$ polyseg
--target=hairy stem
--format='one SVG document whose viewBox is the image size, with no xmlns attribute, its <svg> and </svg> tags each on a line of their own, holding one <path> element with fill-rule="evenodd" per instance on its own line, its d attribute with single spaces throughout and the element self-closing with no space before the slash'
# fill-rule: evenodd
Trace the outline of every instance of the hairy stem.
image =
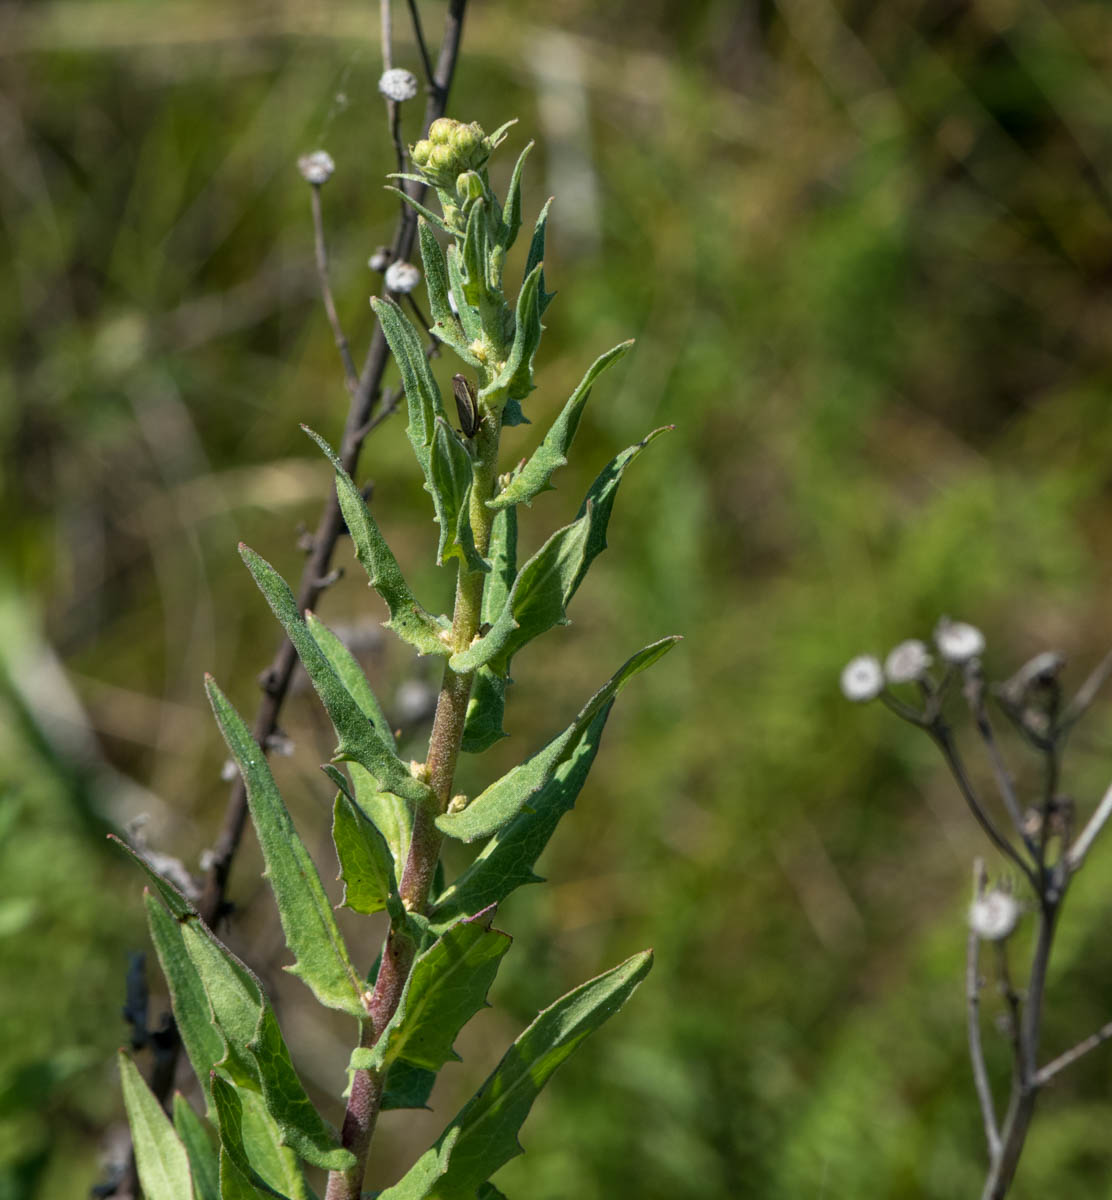
<svg viewBox="0 0 1112 1200">
<path fill-rule="evenodd" d="M 407 911 L 424 913 L 444 838 L 434 821 L 448 807 L 475 672 L 457 673 L 446 663 L 423 773 L 433 791 L 433 803 L 417 807 L 407 860 L 399 887 Z M 384 1091 L 385 1075 L 374 1070 L 355 1071 L 343 1128 L 343 1144 L 357 1156 L 357 1164 L 347 1172 L 332 1172 L 325 1200 L 358 1200 L 364 1179 L 370 1146 Z M 404 929 L 391 928 L 364 1025 L 362 1045 L 372 1045 L 396 1011 L 416 954 L 416 947 Z M 488 552 L 494 515 L 484 502 L 493 494 L 501 423 L 496 416 L 488 416 L 474 440 L 474 462 L 471 515 L 476 548 L 481 556 Z M 459 565 L 453 623 L 453 644 L 456 651 L 465 649 L 479 632 L 484 574 Z"/>
</svg>

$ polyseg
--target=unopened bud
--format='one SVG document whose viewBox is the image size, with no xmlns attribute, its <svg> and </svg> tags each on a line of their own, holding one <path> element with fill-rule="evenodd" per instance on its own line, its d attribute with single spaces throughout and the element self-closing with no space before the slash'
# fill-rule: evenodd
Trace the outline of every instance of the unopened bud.
<svg viewBox="0 0 1112 1200">
<path fill-rule="evenodd" d="M 413 162 L 418 166 L 425 166 L 433 147 L 429 140 L 422 139 L 410 148 L 410 155 Z"/>
<path fill-rule="evenodd" d="M 326 151 L 320 150 L 301 156 L 298 160 L 298 168 L 303 178 L 309 183 L 315 186 L 320 186 L 327 182 L 335 170 L 335 165 L 333 159 Z"/>
<path fill-rule="evenodd" d="M 464 810 L 467 806 L 469 802 L 467 795 L 460 794 L 453 797 L 448 804 L 447 811 L 450 814 L 458 813 Z"/>
<path fill-rule="evenodd" d="M 482 180 L 475 171 L 466 171 L 458 176 L 456 183 L 456 193 L 462 205 L 466 207 L 483 196 L 483 187 Z"/>
<path fill-rule="evenodd" d="M 435 144 L 446 144 L 458 123 L 450 118 L 443 117 L 436 120 L 430 125 L 428 133 L 429 140 Z"/>
</svg>

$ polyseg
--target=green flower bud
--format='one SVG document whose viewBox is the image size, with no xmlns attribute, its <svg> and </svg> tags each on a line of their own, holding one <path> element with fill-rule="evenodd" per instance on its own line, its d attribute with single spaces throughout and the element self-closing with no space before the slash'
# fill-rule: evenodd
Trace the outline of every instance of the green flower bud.
<svg viewBox="0 0 1112 1200">
<path fill-rule="evenodd" d="M 442 144 L 433 144 L 426 165 L 428 171 L 442 176 L 449 173 L 454 174 L 452 170 L 456 161 L 455 155 L 449 146 Z"/>
<path fill-rule="evenodd" d="M 428 161 L 432 148 L 432 144 L 429 140 L 423 139 L 410 148 L 411 158 L 415 165 L 421 167 L 425 166 Z"/>
<path fill-rule="evenodd" d="M 481 178 L 473 171 L 466 171 L 458 176 L 456 183 L 456 193 L 461 203 L 465 208 L 484 195 L 484 191 Z"/>
<path fill-rule="evenodd" d="M 448 140 L 460 161 L 471 166 L 477 154 L 485 149 L 484 145 L 485 137 L 481 126 L 474 122 L 469 125 L 458 124 Z M 487 149 L 480 160 L 484 162 L 489 153 Z"/>
<path fill-rule="evenodd" d="M 430 126 L 428 133 L 429 140 L 435 144 L 447 144 L 452 134 L 459 123 L 451 118 L 442 117 L 433 122 Z"/>
</svg>

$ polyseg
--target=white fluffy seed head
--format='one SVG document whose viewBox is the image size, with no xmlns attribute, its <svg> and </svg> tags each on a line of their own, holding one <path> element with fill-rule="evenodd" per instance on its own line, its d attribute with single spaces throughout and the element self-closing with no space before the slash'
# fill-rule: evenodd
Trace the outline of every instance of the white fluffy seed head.
<svg viewBox="0 0 1112 1200">
<path fill-rule="evenodd" d="M 384 246 L 377 247 L 368 260 L 368 267 L 373 271 L 380 274 L 384 273 L 392 260 L 391 256 L 392 254 L 390 247 Z"/>
<path fill-rule="evenodd" d="M 416 96 L 418 89 L 418 80 L 412 72 L 402 68 L 393 68 L 383 73 L 378 83 L 378 89 L 383 96 L 395 102 L 403 102 Z"/>
<path fill-rule="evenodd" d="M 983 654 L 985 647 L 985 639 L 983 633 L 973 625 L 943 617 L 938 623 L 934 632 L 934 640 L 940 654 L 946 661 L 960 665 Z"/>
<path fill-rule="evenodd" d="M 890 683 L 904 683 L 916 681 L 924 677 L 932 662 L 932 658 L 923 642 L 917 639 L 908 639 L 897 645 L 887 656 L 884 667 L 885 675 Z"/>
<path fill-rule="evenodd" d="M 320 150 L 301 156 L 298 160 L 298 168 L 302 176 L 308 183 L 319 186 L 327 182 L 335 170 L 335 164 L 333 158 L 325 151 Z"/>
<path fill-rule="evenodd" d="M 386 270 L 384 278 L 386 286 L 390 291 L 397 293 L 410 293 L 416 288 L 420 281 L 421 275 L 419 269 L 406 261 L 393 262 Z"/>
<path fill-rule="evenodd" d="M 855 702 L 866 702 L 876 698 L 884 688 L 884 675 L 879 661 L 873 655 L 861 655 L 850 661 L 842 671 L 840 684 L 843 695 L 848 699 Z"/>
<path fill-rule="evenodd" d="M 1009 937 L 1016 927 L 1021 914 L 1021 906 L 1012 894 L 995 888 L 974 900 L 969 911 L 969 923 L 972 930 L 979 938 L 992 941 L 1000 941 Z"/>
</svg>

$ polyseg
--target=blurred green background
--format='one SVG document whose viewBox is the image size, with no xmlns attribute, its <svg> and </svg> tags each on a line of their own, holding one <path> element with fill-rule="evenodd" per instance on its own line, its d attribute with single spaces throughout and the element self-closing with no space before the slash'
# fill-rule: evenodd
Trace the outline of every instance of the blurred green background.
<svg viewBox="0 0 1112 1200">
<path fill-rule="evenodd" d="M 570 518 L 598 467 L 653 426 L 674 422 L 623 484 L 605 554 L 574 601 L 573 623 L 516 660 L 507 742 L 464 770 L 462 789 L 540 745 L 635 647 L 674 631 L 687 641 L 621 698 L 589 786 L 541 865 L 551 883 L 515 894 L 498 918 L 517 943 L 427 1113 L 384 1118 L 371 1184 L 387 1183 L 432 1139 L 539 1006 L 641 947 L 656 946 L 656 968 L 631 1005 L 549 1086 L 498 1184 L 516 1198 L 962 1197 L 979 1193 L 984 1148 L 965 1050 L 962 978 L 970 859 L 985 846 L 929 746 L 882 711 L 848 706 L 836 688 L 846 658 L 927 633 L 944 612 L 987 630 L 989 671 L 999 677 L 1048 646 L 1068 654 L 1074 684 L 1112 641 L 1112 8 L 1085 0 L 611 0 L 474 0 L 449 112 L 493 126 L 521 118 L 493 171 L 502 186 L 519 146 L 537 137 L 525 184 L 528 214 L 555 192 L 547 279 L 556 289 L 527 426 L 507 434 L 507 462 L 526 453 L 595 355 L 631 335 L 638 351 L 595 390 L 570 466 L 522 522 L 526 546 Z M 359 357 L 370 333 L 368 254 L 391 235 L 397 207 L 380 185 L 393 160 L 380 104 L 377 5 L 77 1 L 0 6 L 0 362 L 0 642 L 0 1198 L 83 1196 L 100 1179 L 121 1127 L 113 1052 L 129 1035 L 120 1015 L 128 950 L 145 946 L 138 877 L 105 846 L 104 832 L 146 814 L 143 836 L 196 871 L 223 813 L 222 750 L 200 686 L 207 668 L 247 712 L 278 630 L 234 552 L 242 538 L 296 579 L 298 523 L 314 523 L 329 474 L 297 423 L 338 438 L 347 398 L 312 273 L 310 207 L 295 158 L 322 145 L 338 164 L 323 195 L 338 302 Z M 1062 1077 L 1041 1105 L 1015 1196 L 1110 1196 L 1112 1051 L 1098 1051 Z M 272 985 L 295 1057 L 333 1121 L 352 1030 L 326 1022 L 282 970 L 281 937 L 250 837 L 234 869 L 229 941 Z M 1112 1016 L 1108 846 L 1094 855 L 1070 902 L 1051 978 L 1044 1046 L 1053 1055 Z M 428 607 L 449 607 L 447 576 L 431 565 L 434 528 L 398 419 L 373 434 L 362 457 L 378 518 Z M 321 617 L 352 637 L 392 718 L 420 742 L 412 712 L 435 672 L 378 632 L 378 605 L 352 569 L 320 604 Z M 325 719 L 303 686 L 284 713 L 295 752 L 276 766 L 294 816 L 330 879 Z M 1112 775 L 1109 709 L 1098 707 L 1073 745 L 1066 786 L 1087 810 Z M 988 995 L 985 1025 L 997 1084 L 1006 1088 L 1007 1058 Z M 379 930 L 350 926 L 358 954 L 372 961 Z M 397 63 L 418 69 L 399 4 Z M 435 41 L 443 5 L 420 6 Z"/>
</svg>

